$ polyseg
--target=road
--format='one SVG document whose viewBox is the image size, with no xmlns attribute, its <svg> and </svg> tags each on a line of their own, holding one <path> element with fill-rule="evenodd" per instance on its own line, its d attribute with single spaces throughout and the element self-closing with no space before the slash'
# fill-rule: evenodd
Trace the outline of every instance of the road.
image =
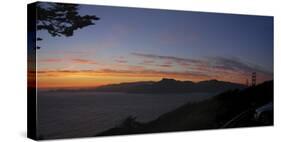
<svg viewBox="0 0 281 142">
<path fill-rule="evenodd" d="M 254 111 L 253 109 L 249 109 L 245 111 L 244 111 L 237 115 L 222 126 L 221 128 L 228 128 L 243 127 L 260 126 L 261 126 L 261 124 L 257 122 L 254 118 Z"/>
</svg>

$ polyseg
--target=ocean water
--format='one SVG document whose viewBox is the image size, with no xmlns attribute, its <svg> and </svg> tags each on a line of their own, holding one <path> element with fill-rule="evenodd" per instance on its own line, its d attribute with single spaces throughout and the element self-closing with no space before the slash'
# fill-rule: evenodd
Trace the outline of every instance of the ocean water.
<svg viewBox="0 0 281 142">
<path fill-rule="evenodd" d="M 89 92 L 67 91 L 38 91 L 37 99 L 38 107 L 38 129 L 37 129 L 39 137 L 45 139 L 53 138 L 84 137 L 93 136 L 108 129 L 119 125 L 123 120 L 129 116 L 136 116 L 138 121 L 145 122 L 153 120 L 160 116 L 162 114 L 173 110 L 186 103 L 200 101 L 212 96 L 213 94 L 204 93 L 188 94 L 140 94 L 95 92 L 87 91 Z"/>
</svg>

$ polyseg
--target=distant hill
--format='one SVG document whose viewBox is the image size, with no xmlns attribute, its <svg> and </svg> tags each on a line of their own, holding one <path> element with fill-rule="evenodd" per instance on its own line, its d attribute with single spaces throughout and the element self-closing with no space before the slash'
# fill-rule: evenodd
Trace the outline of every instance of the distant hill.
<svg viewBox="0 0 281 142">
<path fill-rule="evenodd" d="M 234 83 L 215 80 L 211 80 L 198 82 L 197 83 L 190 81 L 179 81 L 174 79 L 170 79 L 164 78 L 162 80 L 155 82 L 157 81 L 138 82 L 114 84 L 99 87 L 93 90 L 98 91 L 103 91 L 118 92 L 139 93 L 184 93 L 205 92 L 211 92 L 216 93 L 234 89 L 242 89 L 246 87 L 245 85 Z"/>
<path fill-rule="evenodd" d="M 269 121 L 272 123 L 266 124 L 260 123 L 254 120 L 254 114 L 256 109 L 260 107 L 273 101 L 273 81 L 268 81 L 259 85 L 251 87 L 241 90 L 237 90 L 227 91 L 217 95 L 209 99 L 200 102 L 192 103 L 188 103 L 172 111 L 166 113 L 160 116 L 156 119 L 145 123 L 137 121 L 135 116 L 130 116 L 123 121 L 120 125 L 105 131 L 96 136 L 133 134 L 162 132 L 181 131 L 192 130 L 213 129 L 226 128 L 243 127 L 264 126 L 273 125 L 273 118 Z M 240 115 L 243 114 L 243 117 L 236 121 L 235 125 L 224 127 L 226 123 Z"/>
</svg>

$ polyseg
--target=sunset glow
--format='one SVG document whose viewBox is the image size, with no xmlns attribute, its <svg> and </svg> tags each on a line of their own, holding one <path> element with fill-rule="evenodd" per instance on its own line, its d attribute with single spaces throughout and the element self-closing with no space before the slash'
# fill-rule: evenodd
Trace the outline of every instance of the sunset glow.
<svg viewBox="0 0 281 142">
<path fill-rule="evenodd" d="M 203 13 L 171 11 L 167 15 L 163 10 L 123 9 L 111 7 L 99 7 L 83 5 L 79 8 L 80 15 L 90 14 L 94 14 L 101 18 L 94 26 L 90 26 L 84 29 L 75 31 L 74 36 L 68 37 L 52 37 L 46 32 L 42 31 L 38 31 L 37 35 L 45 40 L 36 43 L 42 48 L 37 51 L 37 79 L 38 88 L 85 88 L 117 83 L 143 81 L 158 81 L 164 78 L 171 78 L 184 81 L 187 80 L 196 82 L 206 80 L 214 79 L 245 84 L 246 80 L 250 80 L 252 72 L 257 72 L 257 83 L 273 79 L 273 26 L 273 22 L 271 18 L 255 16 L 231 15 Z"/>
</svg>

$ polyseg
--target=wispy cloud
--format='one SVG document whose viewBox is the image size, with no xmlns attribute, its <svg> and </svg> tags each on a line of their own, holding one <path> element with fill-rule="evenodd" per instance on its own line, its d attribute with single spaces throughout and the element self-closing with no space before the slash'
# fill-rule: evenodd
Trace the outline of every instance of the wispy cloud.
<svg viewBox="0 0 281 142">
<path fill-rule="evenodd" d="M 113 60 L 118 63 L 127 63 L 128 61 L 122 56 L 118 57 L 117 59 Z"/>
<path fill-rule="evenodd" d="M 273 73 L 268 71 L 260 66 L 245 62 L 238 58 L 213 57 L 205 58 L 198 60 L 196 59 L 182 58 L 171 56 L 167 56 L 151 54 L 139 53 L 131 53 L 132 55 L 147 59 L 152 59 L 157 60 L 163 62 L 163 64 L 157 65 L 157 64 L 154 66 L 167 67 L 172 67 L 172 64 L 176 64 L 184 68 L 189 71 L 195 72 L 203 74 L 210 76 L 214 78 L 220 78 L 220 76 L 223 76 L 228 77 L 233 79 L 234 78 L 238 76 L 241 78 L 242 76 L 246 78 L 246 77 L 250 76 L 252 72 L 256 72 L 259 74 L 260 80 L 263 80 L 272 78 Z M 168 63 L 169 61 L 169 64 L 165 64 Z M 267 69 L 270 70 L 272 69 Z"/>
<path fill-rule="evenodd" d="M 140 57 L 155 59 L 161 59 L 169 61 L 172 61 L 180 64 L 181 63 L 187 63 L 198 64 L 203 63 L 202 61 L 198 60 L 191 59 L 185 58 L 176 57 L 172 56 L 168 56 L 158 55 L 153 54 L 137 53 L 131 53 L 132 55 Z"/>
<path fill-rule="evenodd" d="M 186 69 L 183 70 L 189 69 L 187 70 L 196 70 L 196 68 L 201 66 L 202 67 L 206 67 L 208 66 L 206 61 L 202 60 L 191 59 L 189 58 L 184 58 L 172 56 L 168 56 L 152 54 L 138 53 L 130 53 L 133 55 L 138 57 L 143 58 L 147 60 L 148 59 L 152 59 L 156 62 L 160 62 L 162 64 L 143 64 L 146 65 L 152 65 L 160 67 L 166 67 L 166 68 L 175 66 L 175 68 L 177 64 L 179 66 Z"/>
<path fill-rule="evenodd" d="M 120 59 L 115 59 L 115 62 L 120 63 L 127 63 L 128 61 Z"/>
<path fill-rule="evenodd" d="M 168 68 L 173 66 L 170 64 L 161 64 L 157 66 L 162 67 Z"/>
<path fill-rule="evenodd" d="M 140 64 L 146 65 L 150 65 L 154 63 L 156 61 L 150 60 L 146 60 L 146 59 L 140 62 Z"/>
<path fill-rule="evenodd" d="M 94 61 L 85 59 L 72 59 L 70 60 L 74 63 L 81 64 L 98 64 Z"/>
<path fill-rule="evenodd" d="M 42 59 L 38 61 L 40 62 L 53 63 L 60 62 L 63 60 L 61 59 L 55 58 L 51 58 L 49 59 Z"/>
<path fill-rule="evenodd" d="M 242 62 L 239 58 L 231 58 L 217 57 L 208 58 L 211 60 L 209 60 L 212 64 L 213 66 L 211 67 L 218 69 L 229 71 L 236 72 L 245 73 L 258 72 L 263 74 L 272 75 L 272 73 L 268 71 L 257 65 L 255 65 L 247 63 Z"/>
<path fill-rule="evenodd" d="M 86 70 L 77 69 L 51 70 L 42 70 L 37 72 L 39 80 L 41 78 L 43 82 L 47 79 L 53 80 L 57 80 L 61 79 L 61 81 L 68 78 L 76 78 L 81 81 L 85 80 L 86 83 L 89 79 L 96 80 L 102 80 L 105 82 L 94 82 L 96 83 L 107 84 L 113 81 L 117 82 L 147 80 L 158 80 L 162 78 L 173 78 L 179 80 L 184 80 L 199 81 L 213 79 L 242 83 L 249 79 L 252 72 L 257 72 L 258 76 L 258 82 L 264 82 L 262 81 L 273 79 L 273 73 L 267 71 L 262 67 L 245 62 L 237 58 L 213 57 L 207 58 L 203 58 L 199 60 L 194 59 L 182 58 L 171 56 L 156 55 L 152 54 L 136 53 L 131 54 L 138 57 L 146 64 L 133 65 L 125 64 L 127 63 L 124 57 L 120 57 L 116 58 L 115 62 L 119 62 L 112 64 L 99 64 L 99 68 Z M 98 64 L 94 61 L 85 59 L 76 58 L 74 59 L 70 59 L 71 63 L 84 64 Z M 103 78 L 115 78 L 110 81 Z M 57 61 L 55 60 L 49 60 L 52 61 Z"/>
</svg>

